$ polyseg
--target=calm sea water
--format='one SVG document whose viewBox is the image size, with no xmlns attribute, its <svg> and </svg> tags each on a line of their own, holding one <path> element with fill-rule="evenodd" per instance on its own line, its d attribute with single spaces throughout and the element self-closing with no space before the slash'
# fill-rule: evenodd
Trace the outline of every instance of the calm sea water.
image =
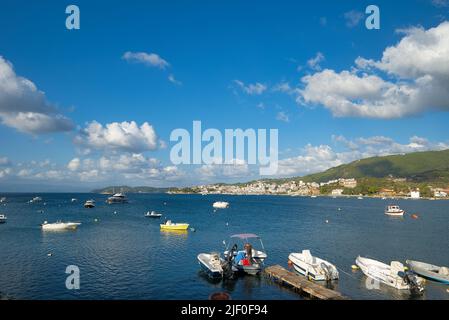
<svg viewBox="0 0 449 320">
<path fill-rule="evenodd" d="M 387 201 L 376 199 L 355 199 L 307 198 L 264 196 L 216 196 L 152 194 L 129 194 L 130 204 L 109 206 L 105 202 L 106 196 L 89 194 L 40 194 L 44 202 L 32 204 L 27 203 L 35 194 L 9 194 L 7 204 L 0 207 L 0 213 L 8 214 L 8 222 L 0 226 L 0 291 L 2 295 L 18 299 L 207 299 L 210 294 L 217 291 L 228 291 L 234 299 L 302 299 L 298 295 L 263 278 L 247 276 L 223 283 L 210 282 L 199 269 L 196 257 L 199 252 L 223 251 L 223 243 L 231 234 L 247 232 L 256 233 L 262 237 L 268 254 L 267 265 L 280 264 L 287 267 L 288 253 L 309 249 L 316 255 L 335 263 L 340 270 L 340 279 L 334 288 L 354 299 L 449 299 L 448 286 L 428 281 L 424 296 L 418 297 L 382 286 L 377 290 L 367 290 L 366 279 L 360 271 L 354 273 L 350 268 L 358 254 L 386 261 L 412 259 L 426 261 L 439 265 L 449 265 L 449 201 L 397 200 L 398 204 L 408 212 L 419 214 L 419 219 L 411 219 L 409 214 L 403 218 L 390 218 L 382 213 Z M 156 210 L 174 221 L 190 223 L 197 231 L 184 234 L 161 232 L 159 226 L 161 220 L 145 218 L 143 214 L 149 210 Z M 43 232 L 39 226 L 45 219 L 51 222 L 59 220 L 82 222 L 78 230 L 58 233 Z M 67 265 L 76 265 L 80 268 L 81 282 L 80 290 L 67 290 L 65 286 Z M 219 200 L 228 201 L 231 205 L 229 209 L 213 212 L 212 203 Z M 83 209 L 83 202 L 91 197 L 98 201 L 95 209 Z M 71 203 L 71 198 L 77 198 L 79 202 Z"/>
</svg>

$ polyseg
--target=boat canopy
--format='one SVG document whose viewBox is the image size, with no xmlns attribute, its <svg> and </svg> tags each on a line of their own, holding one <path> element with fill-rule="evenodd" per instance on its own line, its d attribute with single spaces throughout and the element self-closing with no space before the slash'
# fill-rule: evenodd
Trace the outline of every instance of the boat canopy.
<svg viewBox="0 0 449 320">
<path fill-rule="evenodd" d="M 249 239 L 250 238 L 260 238 L 259 236 L 255 234 L 248 233 L 246 234 L 236 234 L 231 236 L 230 238 Z"/>
</svg>

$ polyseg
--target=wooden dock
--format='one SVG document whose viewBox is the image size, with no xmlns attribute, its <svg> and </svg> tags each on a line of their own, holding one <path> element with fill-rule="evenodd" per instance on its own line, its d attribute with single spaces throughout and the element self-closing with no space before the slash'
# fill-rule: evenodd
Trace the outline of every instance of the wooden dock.
<svg viewBox="0 0 449 320">
<path fill-rule="evenodd" d="M 286 285 L 292 287 L 296 292 L 297 290 L 300 294 L 304 294 L 310 297 L 315 299 L 328 300 L 345 300 L 349 299 L 338 292 L 324 287 L 306 279 L 306 278 L 285 269 L 279 265 L 275 265 L 265 268 L 264 272 L 266 276 L 282 285 Z"/>
</svg>

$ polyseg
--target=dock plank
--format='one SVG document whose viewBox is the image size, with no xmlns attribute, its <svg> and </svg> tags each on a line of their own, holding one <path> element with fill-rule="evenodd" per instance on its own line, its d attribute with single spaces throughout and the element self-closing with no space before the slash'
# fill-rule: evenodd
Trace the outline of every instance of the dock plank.
<svg viewBox="0 0 449 320">
<path fill-rule="evenodd" d="M 311 297 L 316 299 L 327 300 L 344 300 L 349 299 L 340 293 L 336 291 L 326 288 L 315 283 L 297 274 L 287 270 L 279 265 L 276 265 L 265 268 L 264 272 L 268 277 L 277 282 L 281 284 L 286 284 L 303 293 L 307 293 Z"/>
</svg>

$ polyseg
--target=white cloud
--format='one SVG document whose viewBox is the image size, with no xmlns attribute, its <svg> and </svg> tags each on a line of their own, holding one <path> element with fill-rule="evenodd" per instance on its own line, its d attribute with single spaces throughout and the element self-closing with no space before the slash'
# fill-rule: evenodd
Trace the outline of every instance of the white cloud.
<svg viewBox="0 0 449 320">
<path fill-rule="evenodd" d="M 10 160 L 6 157 L 0 157 L 0 166 L 6 166 L 10 164 Z"/>
<path fill-rule="evenodd" d="M 12 64 L 0 56 L 0 120 L 4 125 L 15 128 L 19 131 L 32 134 L 36 134 L 56 132 L 71 131 L 74 127 L 72 121 L 64 116 L 58 113 L 57 109 L 48 102 L 43 91 L 38 90 L 33 82 L 25 78 L 16 75 L 13 68 Z"/>
<path fill-rule="evenodd" d="M 444 22 L 437 27 L 426 30 L 417 28 L 408 29 L 405 35 L 397 45 L 385 49 L 382 59 L 378 61 L 370 60 L 359 57 L 355 62 L 358 68 L 350 71 L 344 70 L 340 72 L 327 69 L 302 78 L 303 88 L 298 90 L 299 96 L 297 100 L 299 103 L 321 105 L 329 109 L 336 117 L 347 117 L 396 118 L 417 114 L 429 110 L 449 111 L 449 22 Z M 376 71 L 386 72 L 390 77 L 384 80 Z"/>
<path fill-rule="evenodd" d="M 288 123 L 290 121 L 289 116 L 283 111 L 279 111 L 281 112 L 278 112 L 276 116 L 276 120 L 283 121 L 281 122 L 286 122 Z"/>
<path fill-rule="evenodd" d="M 246 177 L 250 174 L 250 169 L 248 165 L 245 160 L 237 159 L 233 159 L 231 164 L 218 164 L 222 161 L 217 158 L 217 164 L 213 164 L 203 165 L 196 169 L 195 168 L 196 177 L 202 180 L 210 180 L 211 178 L 220 179 L 224 179 L 240 177 Z"/>
<path fill-rule="evenodd" d="M 162 58 L 157 54 L 153 53 L 139 52 L 132 52 L 128 51 L 123 54 L 122 58 L 127 61 L 130 62 L 135 62 L 144 64 L 148 66 L 156 67 L 162 69 L 164 69 L 170 66 L 170 65 L 167 61 Z"/>
<path fill-rule="evenodd" d="M 350 28 L 352 28 L 358 25 L 359 23 L 363 18 L 363 13 L 360 12 L 355 10 L 351 10 L 351 11 L 344 13 L 344 17 L 346 21 L 346 26 Z"/>
<path fill-rule="evenodd" d="M 81 163 L 79 158 L 75 158 L 73 159 L 68 163 L 67 168 L 72 171 L 75 171 L 79 169 Z"/>
<path fill-rule="evenodd" d="M 320 52 L 318 52 L 315 57 L 312 58 L 307 61 L 307 64 L 311 69 L 319 71 L 321 68 L 320 63 L 325 60 L 325 59 L 324 55 Z"/>
<path fill-rule="evenodd" d="M 260 95 L 266 91 L 267 90 L 267 86 L 264 84 L 257 82 L 254 84 L 249 84 L 247 85 L 243 82 L 239 80 L 234 80 L 234 83 L 237 84 L 238 87 L 247 94 L 250 95 Z"/>
<path fill-rule="evenodd" d="M 96 121 L 88 123 L 87 127 L 81 130 L 79 135 L 75 138 L 75 142 L 90 148 L 106 150 L 120 150 L 134 153 L 158 149 L 158 139 L 155 131 L 152 125 L 147 122 L 145 122 L 139 127 L 135 121 L 118 123 L 118 122 L 109 123 L 104 126 Z"/>
</svg>

